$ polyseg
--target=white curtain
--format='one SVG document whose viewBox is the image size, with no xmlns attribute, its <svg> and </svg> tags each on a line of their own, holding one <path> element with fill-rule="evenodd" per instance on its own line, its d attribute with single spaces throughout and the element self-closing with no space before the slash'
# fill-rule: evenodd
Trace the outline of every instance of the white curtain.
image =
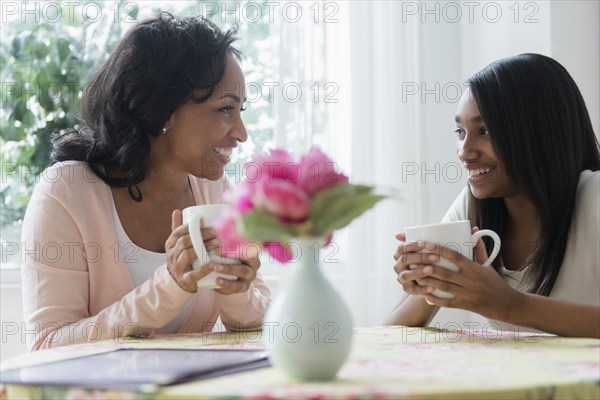
<svg viewBox="0 0 600 400">
<path fill-rule="evenodd" d="M 394 96 L 395 88 L 401 87 L 401 77 L 418 81 L 419 57 L 405 57 L 409 53 L 417 51 L 419 44 L 418 24 L 396 24 L 401 3 L 383 1 L 374 6 L 372 2 L 334 2 L 321 2 L 323 13 L 318 24 L 308 18 L 296 24 L 280 23 L 275 26 L 281 39 L 279 72 L 282 86 L 297 81 L 302 88 L 318 85 L 320 94 L 318 100 L 311 89 L 298 103 L 280 98 L 275 101 L 275 144 L 302 153 L 313 145 L 318 145 L 334 158 L 340 169 L 350 175 L 352 182 L 376 185 L 396 197 L 377 206 L 334 237 L 334 245 L 325 250 L 322 258 L 323 270 L 351 307 L 356 325 L 377 325 L 397 302 L 400 292 L 393 273 L 394 234 L 400 231 L 406 216 L 420 213 L 420 191 L 409 189 L 396 178 L 404 160 L 414 159 L 415 150 L 421 147 L 419 136 L 412 133 L 419 131 L 418 109 L 412 104 L 403 104 Z"/>
<path fill-rule="evenodd" d="M 270 28 L 270 32 L 276 40 L 276 45 L 279 56 L 276 67 L 278 80 L 275 84 L 274 110 L 275 120 L 274 141 L 278 147 L 286 148 L 298 155 L 306 151 L 326 134 L 328 113 L 324 106 L 322 92 L 326 82 L 325 24 L 313 22 L 321 16 L 314 13 L 319 9 L 314 2 L 293 2 L 293 6 L 286 9 L 291 10 L 285 18 L 276 18 Z"/>
<path fill-rule="evenodd" d="M 419 23 L 398 23 L 402 2 L 376 2 L 350 2 L 348 11 L 351 73 L 348 86 L 352 88 L 350 98 L 351 145 L 349 169 L 352 181 L 376 185 L 384 192 L 392 196 L 348 227 L 346 241 L 340 241 L 343 257 L 339 278 L 333 280 L 350 306 L 357 325 L 378 325 L 397 302 L 401 293 L 392 268 L 394 263 L 392 256 L 397 245 L 394 236 L 423 213 L 421 184 L 416 180 L 402 180 L 401 176 L 406 160 L 418 164 L 424 149 L 420 126 L 421 110 L 418 104 L 402 101 L 400 89 L 404 82 L 420 82 L 420 54 L 421 41 Z"/>
</svg>

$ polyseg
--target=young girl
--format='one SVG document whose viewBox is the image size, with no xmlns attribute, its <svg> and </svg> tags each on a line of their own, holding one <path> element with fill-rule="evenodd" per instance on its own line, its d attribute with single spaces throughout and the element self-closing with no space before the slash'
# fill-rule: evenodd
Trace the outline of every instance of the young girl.
<svg viewBox="0 0 600 400">
<path fill-rule="evenodd" d="M 478 313 L 495 322 L 492 326 L 514 330 L 521 326 L 564 336 L 600 337 L 600 167 L 599 146 L 583 99 L 575 83 L 564 67 L 551 58 L 535 54 L 524 54 L 492 63 L 472 77 L 459 103 L 456 118 L 457 154 L 469 174 L 468 187 L 460 194 L 444 217 L 444 221 L 469 219 L 475 229 L 493 229 L 502 239 L 501 254 L 489 269 L 481 266 L 494 243 L 477 243 L 474 262 L 448 249 L 432 243 L 407 243 L 403 233 L 396 236 L 402 243 L 395 254 L 397 279 L 408 295 L 387 318 L 386 323 L 425 326 L 441 307 L 459 308 Z M 461 271 L 453 272 L 434 265 L 442 255 L 453 259 Z M 442 299 L 430 294 L 436 289 L 453 293 L 453 299 Z M 421 250 L 432 253 L 424 255 Z"/>
<path fill-rule="evenodd" d="M 239 53 L 232 46 L 234 31 L 224 32 L 204 18 L 179 18 L 163 13 L 157 18 L 143 22 L 132 28 L 86 88 L 80 107 L 82 127 L 54 136 L 52 158 L 55 163 L 44 172 L 27 209 L 23 227 L 23 241 L 26 249 L 32 249 L 22 267 L 24 310 L 27 326 L 27 340 L 30 350 L 136 334 L 210 331 L 219 316 L 228 330 L 259 329 L 269 300 L 269 290 L 257 274 L 260 264 L 256 256 L 232 265 L 206 264 L 193 271 L 191 265 L 197 258 L 192 246 L 187 225 L 182 224 L 181 209 L 198 204 L 223 203 L 223 193 L 229 183 L 224 178 L 224 167 L 237 144 L 248 138 L 240 116 L 245 98 L 244 76 L 235 57 Z M 218 280 L 221 289 L 197 289 L 196 281 L 215 270 L 237 276 L 237 281 Z M 206 240 L 214 239 L 214 232 L 207 232 Z"/>
</svg>

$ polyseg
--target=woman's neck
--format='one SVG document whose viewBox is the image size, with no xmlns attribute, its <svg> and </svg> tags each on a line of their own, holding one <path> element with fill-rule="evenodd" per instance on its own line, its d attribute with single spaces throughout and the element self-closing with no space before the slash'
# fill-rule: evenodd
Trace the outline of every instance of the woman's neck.
<svg viewBox="0 0 600 400">
<path fill-rule="evenodd" d="M 187 173 L 175 172 L 170 173 L 167 171 L 160 173 L 155 173 L 149 170 L 144 180 L 137 185 L 144 197 L 150 199 L 158 201 L 168 201 L 174 198 L 178 198 L 184 194 L 190 192 L 190 185 Z"/>
</svg>

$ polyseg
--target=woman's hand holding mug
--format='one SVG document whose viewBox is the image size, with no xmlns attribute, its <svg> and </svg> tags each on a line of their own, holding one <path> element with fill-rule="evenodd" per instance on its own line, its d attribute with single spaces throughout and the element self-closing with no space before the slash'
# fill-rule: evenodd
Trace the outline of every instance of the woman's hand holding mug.
<svg viewBox="0 0 600 400">
<path fill-rule="evenodd" d="M 193 269 L 192 265 L 197 258 L 189 233 L 188 226 L 183 224 L 182 213 L 180 210 L 175 210 L 172 214 L 172 231 L 165 243 L 165 248 L 167 256 L 167 268 L 172 277 L 183 290 L 192 293 L 197 291 L 197 286 L 196 282 L 210 274 L 213 270 L 211 264 L 205 264 L 197 269 Z"/>
</svg>

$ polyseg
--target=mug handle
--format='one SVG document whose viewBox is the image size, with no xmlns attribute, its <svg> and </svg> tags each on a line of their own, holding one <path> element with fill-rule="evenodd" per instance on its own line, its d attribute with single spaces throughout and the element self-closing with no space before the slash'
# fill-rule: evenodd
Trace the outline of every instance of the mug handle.
<svg viewBox="0 0 600 400">
<path fill-rule="evenodd" d="M 494 247 L 492 253 L 488 258 L 484 264 L 481 264 L 485 267 L 490 266 L 499 253 L 501 245 L 501 241 L 497 233 L 493 231 L 488 229 L 483 229 L 485 230 L 480 230 L 473 234 L 471 236 L 472 243 L 476 244 L 478 240 L 484 236 L 491 237 L 494 241 Z"/>
<path fill-rule="evenodd" d="M 199 258 L 193 263 L 192 268 L 195 270 L 199 268 L 210 261 L 210 259 L 204 244 L 201 233 L 200 226 L 200 222 L 201 216 L 198 214 L 194 214 L 190 219 L 188 223 L 188 227 L 190 238 L 192 242 L 193 248 Z"/>
</svg>

